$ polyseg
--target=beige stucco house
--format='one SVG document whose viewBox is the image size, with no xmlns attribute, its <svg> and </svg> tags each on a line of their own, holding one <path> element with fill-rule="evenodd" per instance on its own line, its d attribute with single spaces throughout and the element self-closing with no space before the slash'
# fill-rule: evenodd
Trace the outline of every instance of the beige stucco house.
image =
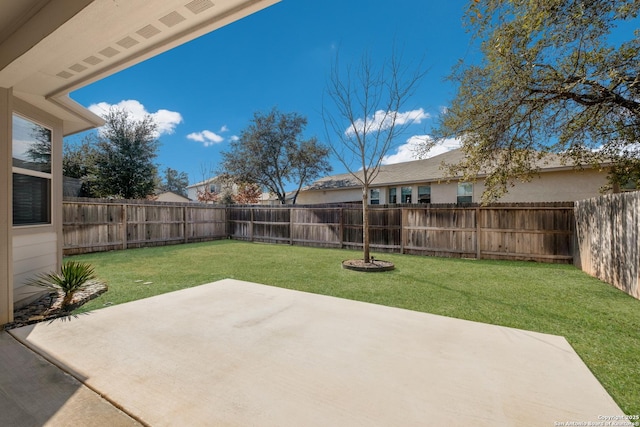
<svg viewBox="0 0 640 427">
<path fill-rule="evenodd" d="M 12 321 L 14 305 L 24 304 L 34 297 L 34 290 L 25 285 L 35 274 L 59 269 L 62 257 L 62 141 L 65 136 L 102 125 L 103 120 L 69 98 L 70 92 L 138 63 L 274 4 L 280 0 L 65 0 L 12 0 L 0 2 L 0 163 L 0 309 L 0 324 Z"/>
<path fill-rule="evenodd" d="M 427 159 L 382 166 L 370 190 L 369 204 L 421 203 L 479 203 L 484 191 L 483 176 L 479 176 L 476 182 L 463 182 L 455 178 L 448 178 L 441 164 L 454 164 L 463 159 L 464 153 L 458 149 Z M 564 164 L 556 157 L 550 157 L 540 164 L 540 175 L 527 182 L 520 182 L 498 201 L 506 203 L 527 202 L 552 202 L 581 200 L 601 195 L 600 190 L 606 183 L 607 171 L 589 167 L 579 170 Z M 297 203 L 302 204 L 318 204 L 348 202 L 362 202 L 362 187 L 351 174 L 342 174 L 325 177 L 299 192 Z"/>
</svg>

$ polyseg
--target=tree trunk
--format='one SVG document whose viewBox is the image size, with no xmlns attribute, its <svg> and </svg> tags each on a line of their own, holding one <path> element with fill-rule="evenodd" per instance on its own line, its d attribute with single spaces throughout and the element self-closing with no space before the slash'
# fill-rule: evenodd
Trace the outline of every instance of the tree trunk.
<svg viewBox="0 0 640 427">
<path fill-rule="evenodd" d="M 369 187 L 365 184 L 363 188 L 362 204 L 363 220 L 363 259 L 366 264 L 370 261 L 369 236 L 369 225 L 368 210 L 369 212 L 368 197 Z"/>
</svg>

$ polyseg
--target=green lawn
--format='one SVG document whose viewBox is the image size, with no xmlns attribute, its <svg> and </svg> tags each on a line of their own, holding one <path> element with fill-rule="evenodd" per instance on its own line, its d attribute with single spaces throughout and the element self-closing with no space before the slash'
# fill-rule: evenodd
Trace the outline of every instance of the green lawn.
<svg viewBox="0 0 640 427">
<path fill-rule="evenodd" d="M 259 244 L 226 240 L 221 241 L 73 256 L 73 260 L 90 262 L 95 268 L 97 275 L 108 283 L 110 291 L 77 310 L 86 311 L 215 281 L 224 278 L 231 278 L 465 319 L 564 336 L 624 411 L 628 414 L 640 414 L 640 302 L 571 266 L 522 262 L 486 261 L 380 254 L 377 258 L 393 261 L 397 269 L 387 273 L 361 273 L 340 269 L 340 260 L 359 257 L 360 253 L 351 251 Z"/>
</svg>

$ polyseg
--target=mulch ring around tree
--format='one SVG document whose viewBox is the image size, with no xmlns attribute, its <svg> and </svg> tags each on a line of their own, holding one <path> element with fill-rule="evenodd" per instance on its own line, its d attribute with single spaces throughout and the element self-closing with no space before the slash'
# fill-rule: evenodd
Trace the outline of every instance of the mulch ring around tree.
<svg viewBox="0 0 640 427">
<path fill-rule="evenodd" d="M 342 262 L 342 268 L 355 271 L 366 272 L 381 272 L 394 270 L 395 266 L 392 262 L 380 260 L 373 260 L 372 258 L 370 262 L 366 262 L 362 259 L 353 259 L 351 260 L 346 260 Z"/>
<path fill-rule="evenodd" d="M 6 330 L 16 328 L 44 321 L 51 321 L 57 318 L 73 316 L 71 312 L 91 300 L 106 292 L 108 288 L 105 283 L 96 281 L 89 284 L 84 288 L 75 292 L 70 304 L 66 309 L 62 310 L 62 301 L 64 297 L 64 293 L 60 292 L 56 293 L 52 292 L 43 296 L 34 302 L 28 305 L 14 311 L 14 321 L 0 327 Z"/>
</svg>

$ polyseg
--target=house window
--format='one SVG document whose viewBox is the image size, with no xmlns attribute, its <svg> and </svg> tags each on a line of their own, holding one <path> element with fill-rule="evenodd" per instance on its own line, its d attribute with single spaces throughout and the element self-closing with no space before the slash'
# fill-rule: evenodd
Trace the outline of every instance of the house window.
<svg viewBox="0 0 640 427">
<path fill-rule="evenodd" d="M 620 191 L 622 192 L 626 192 L 635 191 L 639 189 L 638 182 L 639 184 L 640 180 L 636 174 L 634 174 L 626 180 L 621 186 L 620 184 Z"/>
<path fill-rule="evenodd" d="M 396 204 L 397 202 L 397 189 L 395 188 L 389 188 L 388 203 L 391 204 Z"/>
<path fill-rule="evenodd" d="M 52 177 L 51 154 L 52 134 L 51 130 L 24 118 L 14 114 L 12 121 L 13 130 L 12 153 L 13 190 L 13 225 L 26 225 L 51 224 L 51 187 Z"/>
<path fill-rule="evenodd" d="M 459 182 L 457 192 L 457 203 L 472 203 L 473 199 L 473 183 L 465 183 Z"/>
<path fill-rule="evenodd" d="M 370 192 L 370 204 L 375 205 L 379 205 L 380 203 L 380 190 L 378 189 L 371 189 Z"/>
<path fill-rule="evenodd" d="M 431 203 L 431 188 L 430 184 L 425 186 L 418 186 L 418 203 L 423 204 L 427 204 Z"/>
<path fill-rule="evenodd" d="M 412 203 L 412 187 L 401 187 L 401 203 L 405 203 L 407 204 Z"/>
</svg>

